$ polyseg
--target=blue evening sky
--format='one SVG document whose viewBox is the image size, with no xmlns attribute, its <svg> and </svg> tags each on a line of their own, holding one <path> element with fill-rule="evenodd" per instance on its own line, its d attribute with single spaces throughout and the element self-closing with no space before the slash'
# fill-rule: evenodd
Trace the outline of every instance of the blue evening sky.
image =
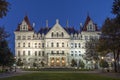
<svg viewBox="0 0 120 80">
<path fill-rule="evenodd" d="M 18 23 L 22 23 L 21 22 L 26 14 L 28 16 L 31 23 L 31 25 L 34 21 L 35 25 L 35 30 L 37 30 L 41 27 L 45 26 L 46 19 L 47 21 L 48 19 L 49 26 L 52 27 L 55 23 L 57 18 L 62 26 L 66 26 L 66 22 L 68 19 L 69 25 L 69 26 L 73 26 L 78 29 L 80 27 L 79 24 L 82 23 L 84 24 L 87 14 L 89 13 L 90 16 L 93 21 L 100 27 L 101 27 L 104 21 L 107 17 L 111 17 L 112 18 L 113 16 L 111 12 L 112 8 L 113 0 L 8 0 L 11 4 L 9 11 L 7 14 L 7 16 L 1 19 L 0 20 L 0 26 L 5 26 L 6 31 L 10 33 L 11 35 L 9 39 L 10 46 L 13 52 L 14 50 L 14 32 L 17 27 Z"/>
</svg>

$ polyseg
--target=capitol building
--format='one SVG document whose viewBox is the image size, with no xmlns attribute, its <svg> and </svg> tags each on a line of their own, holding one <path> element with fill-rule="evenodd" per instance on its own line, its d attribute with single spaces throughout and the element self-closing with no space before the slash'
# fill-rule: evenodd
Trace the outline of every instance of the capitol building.
<svg viewBox="0 0 120 80">
<path fill-rule="evenodd" d="M 57 19 L 55 24 L 51 27 L 48 26 L 48 22 L 46 22 L 46 26 L 45 27 L 41 27 L 37 33 L 36 31 L 35 33 L 34 28 L 31 24 L 27 16 L 24 17 L 23 21 L 19 24 L 14 33 L 15 35 L 15 54 L 17 61 L 19 58 L 23 62 L 23 66 L 26 67 L 33 67 L 33 63 L 36 63 L 40 68 L 44 63 L 44 67 L 71 67 L 72 61 L 73 59 L 78 65 L 80 64 L 79 61 L 81 61 L 85 64 L 84 68 L 91 68 L 95 66 L 93 65 L 89 65 L 93 63 L 93 61 L 88 61 L 85 59 L 84 58 L 86 51 L 86 46 L 85 48 L 86 41 L 90 40 L 91 38 L 98 39 L 99 39 L 100 35 L 99 36 L 100 31 L 99 31 L 97 26 L 91 19 L 88 14 L 85 22 L 83 26 L 81 24 L 80 26 L 78 30 L 77 30 L 73 27 L 66 26 L 66 27 L 61 26 L 58 19 Z"/>
</svg>

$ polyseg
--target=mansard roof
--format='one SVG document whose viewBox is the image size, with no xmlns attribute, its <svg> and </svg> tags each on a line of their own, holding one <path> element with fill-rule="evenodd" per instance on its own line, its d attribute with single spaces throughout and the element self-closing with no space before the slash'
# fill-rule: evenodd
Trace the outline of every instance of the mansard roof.
<svg viewBox="0 0 120 80">
<path fill-rule="evenodd" d="M 88 15 L 85 22 L 83 27 L 82 30 L 83 31 L 87 31 L 87 26 L 88 24 L 91 20 L 90 16 Z M 95 26 L 95 31 L 99 31 L 98 28 L 98 26 L 94 23 L 93 23 Z"/>
<path fill-rule="evenodd" d="M 41 34 L 43 34 L 41 33 L 47 34 L 47 31 L 48 33 L 51 28 L 50 27 L 46 27 L 42 28 L 44 27 L 40 28 L 41 29 L 37 32 Z"/>
<path fill-rule="evenodd" d="M 28 31 L 32 31 L 33 29 L 33 28 L 30 24 L 30 22 L 27 16 L 25 16 L 23 20 L 25 21 L 28 26 Z M 18 26 L 16 30 L 16 31 L 20 31 L 20 25 L 23 23 L 19 24 L 18 25 Z"/>
<path fill-rule="evenodd" d="M 78 34 L 80 32 L 74 29 L 76 28 L 72 27 L 66 27 L 64 28 L 68 34 L 73 34 L 77 33 Z"/>
<path fill-rule="evenodd" d="M 74 29 L 76 28 L 72 27 L 63 27 L 68 34 L 76 34 L 77 33 L 78 34 L 80 32 Z M 45 27 L 43 28 L 44 27 L 40 28 L 41 29 L 37 32 L 41 34 L 43 33 L 46 34 L 50 31 L 51 27 Z"/>
</svg>

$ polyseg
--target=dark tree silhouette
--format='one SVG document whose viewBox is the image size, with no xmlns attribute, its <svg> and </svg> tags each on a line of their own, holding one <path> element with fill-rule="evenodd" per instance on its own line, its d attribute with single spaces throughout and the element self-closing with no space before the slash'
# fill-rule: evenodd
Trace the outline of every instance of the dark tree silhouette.
<svg viewBox="0 0 120 80">
<path fill-rule="evenodd" d="M 7 15 L 8 10 L 9 12 L 9 7 L 10 3 L 5 0 L 0 0 L 0 18 L 2 18 Z"/>
</svg>

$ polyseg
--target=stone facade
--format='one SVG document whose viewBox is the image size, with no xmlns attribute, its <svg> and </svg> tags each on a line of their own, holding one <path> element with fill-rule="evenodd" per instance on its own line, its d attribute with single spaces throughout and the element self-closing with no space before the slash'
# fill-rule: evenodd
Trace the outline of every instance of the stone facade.
<svg viewBox="0 0 120 80">
<path fill-rule="evenodd" d="M 78 30 L 75 30 L 74 27 L 63 27 L 59 24 L 59 20 L 56 20 L 56 22 L 54 26 L 49 28 L 47 24 L 46 27 L 42 28 L 37 32 L 35 32 L 32 26 L 31 26 L 27 16 L 25 16 L 21 24 L 19 24 L 15 32 L 15 55 L 17 60 L 20 59 L 23 63 L 24 67 L 32 67 L 34 62 L 35 63 L 36 63 L 38 67 L 42 66 L 41 63 L 44 63 L 44 67 L 71 67 L 71 62 L 74 58 L 75 62 L 76 60 L 77 66 L 81 63 L 78 62 L 81 60 L 85 63 L 85 68 L 90 68 L 93 66 L 89 66 L 85 59 L 83 57 L 86 51 L 85 45 L 86 41 L 87 39 L 88 41 L 91 37 L 94 38 L 99 39 L 99 37 L 98 33 L 100 33 L 100 32 L 97 27 L 90 18 L 91 17 L 87 16 L 84 26 L 82 26 L 82 28 Z"/>
</svg>

